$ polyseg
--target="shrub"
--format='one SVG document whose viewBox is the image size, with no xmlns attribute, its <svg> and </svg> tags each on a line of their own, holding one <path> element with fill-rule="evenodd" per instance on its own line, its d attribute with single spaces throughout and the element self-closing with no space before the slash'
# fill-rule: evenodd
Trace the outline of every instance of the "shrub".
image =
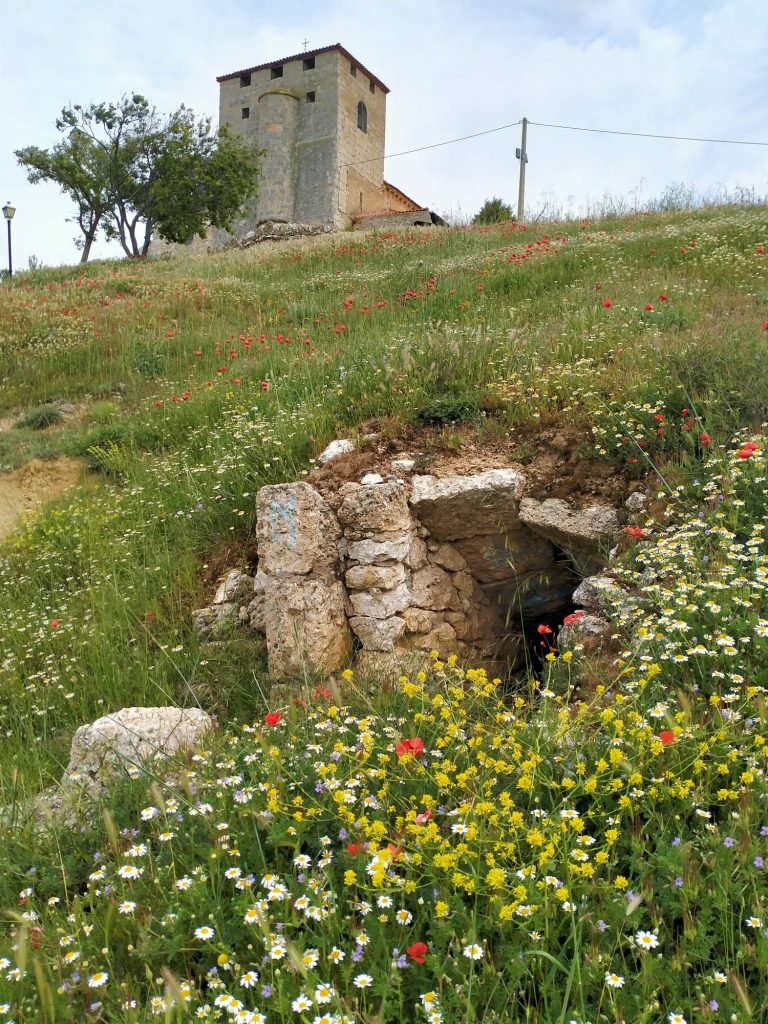
<svg viewBox="0 0 768 1024">
<path fill-rule="evenodd" d="M 16 421 L 14 425 L 17 429 L 26 429 L 43 430 L 62 421 L 63 417 L 61 411 L 53 405 L 46 405 L 29 410 L 20 416 Z"/>
</svg>

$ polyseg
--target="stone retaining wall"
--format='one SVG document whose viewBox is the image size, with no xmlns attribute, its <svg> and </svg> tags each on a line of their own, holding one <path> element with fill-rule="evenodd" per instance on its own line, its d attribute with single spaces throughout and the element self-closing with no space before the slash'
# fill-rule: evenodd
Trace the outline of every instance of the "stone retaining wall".
<svg viewBox="0 0 768 1024">
<path fill-rule="evenodd" d="M 587 574 L 601 570 L 621 529 L 617 510 L 600 504 L 582 510 L 556 499 L 540 502 L 524 496 L 527 482 L 520 470 L 510 468 L 452 477 L 367 475 L 360 483 L 343 483 L 334 498 L 327 500 L 307 481 L 262 487 L 256 498 L 258 570 L 254 578 L 233 570 L 222 583 L 211 607 L 193 613 L 200 632 L 216 636 L 227 624 L 247 626 L 264 635 L 270 674 L 278 681 L 308 673 L 325 675 L 347 666 L 353 658 L 363 668 L 405 665 L 435 649 L 442 657 L 452 653 L 495 672 L 512 670 L 525 660 L 526 632 L 542 621 L 555 620 L 573 609 L 573 593 Z"/>
</svg>

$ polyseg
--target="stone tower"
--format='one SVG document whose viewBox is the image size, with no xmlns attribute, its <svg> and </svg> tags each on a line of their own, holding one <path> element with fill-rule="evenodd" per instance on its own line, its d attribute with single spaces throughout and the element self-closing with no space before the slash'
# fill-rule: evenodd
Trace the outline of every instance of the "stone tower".
<svg viewBox="0 0 768 1024">
<path fill-rule="evenodd" d="M 424 210 L 383 178 L 387 87 L 344 48 L 336 44 L 217 77 L 220 88 L 220 120 L 262 152 L 259 192 L 247 219 L 250 226 L 270 220 L 347 228 L 356 218 Z"/>
</svg>

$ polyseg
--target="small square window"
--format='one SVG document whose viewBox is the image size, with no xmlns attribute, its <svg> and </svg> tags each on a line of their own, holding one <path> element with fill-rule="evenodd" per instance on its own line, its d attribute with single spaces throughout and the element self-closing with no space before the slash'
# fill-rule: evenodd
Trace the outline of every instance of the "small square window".
<svg viewBox="0 0 768 1024">
<path fill-rule="evenodd" d="M 350 72 L 353 77 L 357 77 L 357 68 L 354 64 L 350 64 Z"/>
<path fill-rule="evenodd" d="M 271 68 L 271 80 L 282 78 L 283 76 L 283 65 Z"/>
<path fill-rule="evenodd" d="M 375 84 L 372 80 L 369 83 L 369 90 L 371 93 L 375 93 Z"/>
<path fill-rule="evenodd" d="M 306 93 L 306 103 L 315 103 L 316 99 L 316 95 L 315 91 L 311 91 Z"/>
<path fill-rule="evenodd" d="M 248 119 L 250 116 L 250 107 L 241 107 L 241 119 Z"/>
<path fill-rule="evenodd" d="M 251 85 L 251 74 L 247 73 L 240 76 L 240 87 L 247 87 Z"/>
<path fill-rule="evenodd" d="M 311 70 L 315 68 L 315 56 L 303 59 L 303 71 Z"/>
</svg>

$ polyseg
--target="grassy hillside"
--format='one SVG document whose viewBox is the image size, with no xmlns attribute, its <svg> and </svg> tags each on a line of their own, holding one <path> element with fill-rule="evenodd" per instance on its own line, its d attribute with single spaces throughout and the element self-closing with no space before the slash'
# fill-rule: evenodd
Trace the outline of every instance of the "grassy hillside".
<svg viewBox="0 0 768 1024">
<path fill-rule="evenodd" d="M 386 1021 L 761 1021 L 768 1011 L 764 973 L 768 950 L 766 768 L 765 463 L 763 432 L 768 415 L 768 227 L 762 207 L 725 208 L 597 222 L 342 236 L 189 260 L 89 265 L 17 276 L 0 293 L 0 465 L 10 469 L 33 457 L 81 457 L 91 470 L 89 485 L 23 525 L 0 550 L 0 806 L 21 801 L 59 778 L 77 725 L 129 705 L 200 704 L 226 727 L 168 788 L 149 777 L 123 781 L 108 798 L 105 822 L 40 836 L 23 817 L 6 831 L 0 902 L 11 914 L 0 994 L 13 1021 L 92 1020 Z M 275 727 L 262 722 L 271 698 L 258 644 L 243 638 L 210 650 L 194 637 L 190 617 L 220 569 L 246 558 L 252 541 L 254 493 L 262 484 L 300 478 L 328 441 L 373 420 L 384 437 L 412 439 L 426 468 L 437 451 L 492 448 L 515 462 L 532 463 L 555 431 L 567 430 L 589 469 L 609 465 L 650 493 L 651 505 L 626 541 L 622 565 L 647 602 L 617 624 L 620 658 L 599 671 L 581 651 L 552 652 L 543 679 L 519 679 L 512 692 L 449 663 L 374 698 L 359 679 L 306 705 L 282 707 Z M 421 739 L 425 757 L 400 756 L 398 742 Z"/>
</svg>

